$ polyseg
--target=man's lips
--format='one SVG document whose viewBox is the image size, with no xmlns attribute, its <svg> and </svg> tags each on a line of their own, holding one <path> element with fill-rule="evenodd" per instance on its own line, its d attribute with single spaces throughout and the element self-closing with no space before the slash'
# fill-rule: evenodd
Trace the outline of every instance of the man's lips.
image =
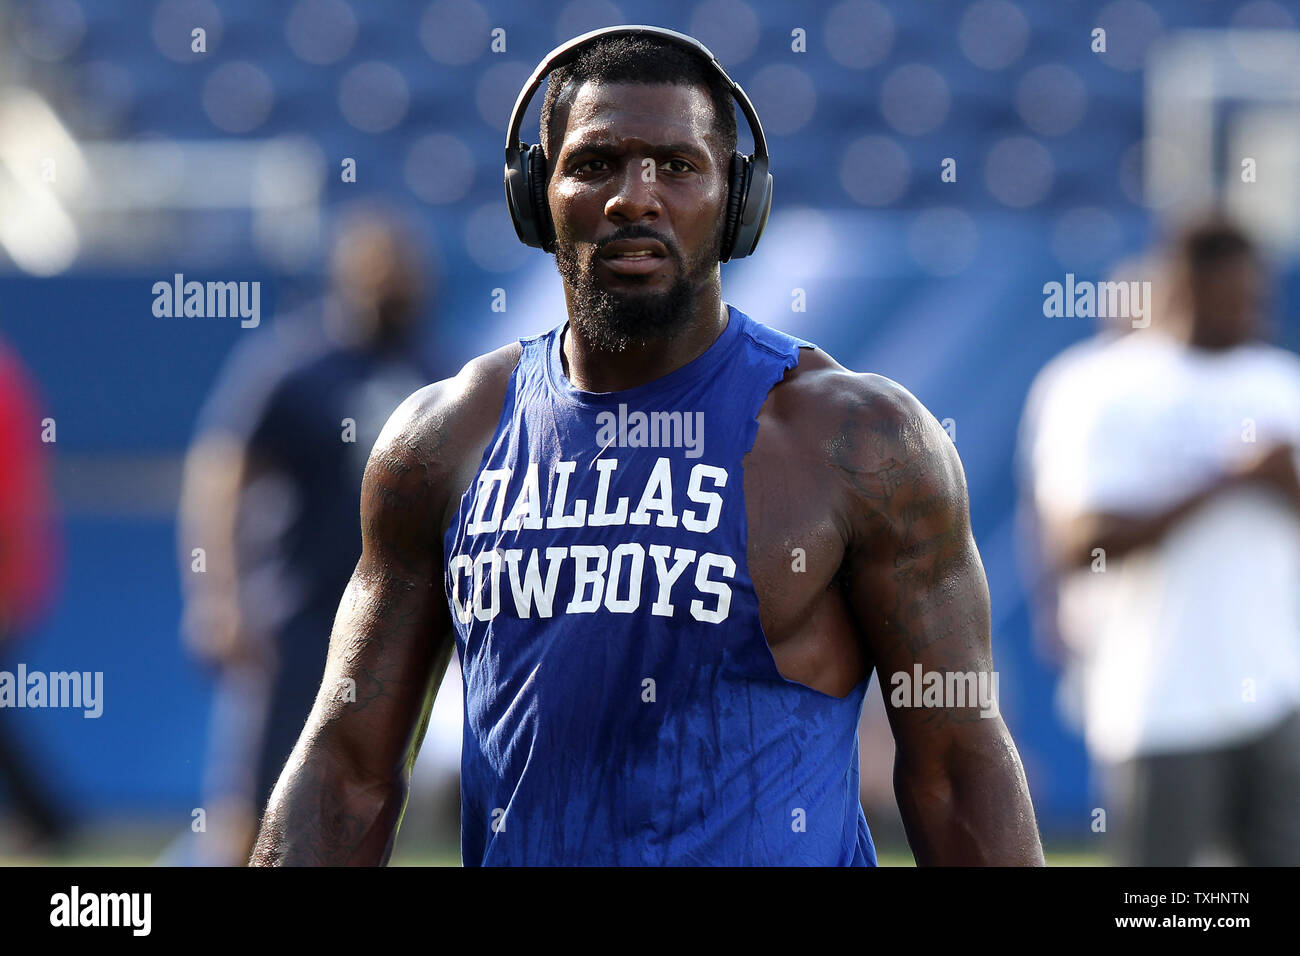
<svg viewBox="0 0 1300 956">
<path fill-rule="evenodd" d="M 601 248 L 598 258 L 609 270 L 617 274 L 630 275 L 648 274 L 659 268 L 667 260 L 667 250 L 661 242 L 651 239 L 625 239 L 612 242 Z"/>
</svg>

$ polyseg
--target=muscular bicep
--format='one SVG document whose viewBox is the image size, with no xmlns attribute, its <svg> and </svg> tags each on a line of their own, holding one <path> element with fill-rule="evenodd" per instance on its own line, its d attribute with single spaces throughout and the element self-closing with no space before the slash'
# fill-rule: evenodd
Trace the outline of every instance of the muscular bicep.
<svg viewBox="0 0 1300 956">
<path fill-rule="evenodd" d="M 1028 788 L 1019 756 L 999 713 L 990 642 L 990 610 L 987 583 L 971 531 L 966 483 L 956 449 L 936 420 L 904 388 L 870 375 L 855 382 L 854 403 L 834 444 L 834 461 L 843 477 L 846 583 L 850 608 L 862 639 L 873 657 L 897 747 L 893 781 L 899 809 L 918 864 L 1043 864 Z"/>
<path fill-rule="evenodd" d="M 855 421 L 847 430 L 858 452 L 840 459 L 850 498 L 849 542 L 845 570 L 851 611 L 874 662 L 901 756 L 938 755 L 958 727 L 981 719 L 981 685 L 985 704 L 993 693 L 989 596 L 986 578 L 970 528 L 967 487 L 956 449 L 936 420 L 910 396 L 896 398 Z M 941 706 L 933 706 L 937 679 L 942 679 Z"/>
<path fill-rule="evenodd" d="M 965 520 L 954 519 L 951 527 L 931 531 L 913 526 L 892 554 L 858 554 L 851 560 L 849 576 L 854 614 L 873 659 L 900 750 L 915 744 L 937 745 L 936 730 L 980 718 L 981 712 L 987 713 L 995 689 L 989 639 L 990 622 L 989 595 L 984 571 Z M 942 678 L 942 706 L 935 706 L 931 692 Z"/>
</svg>

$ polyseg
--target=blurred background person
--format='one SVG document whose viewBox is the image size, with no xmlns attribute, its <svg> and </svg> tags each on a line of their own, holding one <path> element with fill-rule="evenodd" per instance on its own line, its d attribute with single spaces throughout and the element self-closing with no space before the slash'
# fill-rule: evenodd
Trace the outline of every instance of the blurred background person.
<svg viewBox="0 0 1300 956">
<path fill-rule="evenodd" d="M 42 416 L 35 388 L 16 354 L 0 339 L 0 668 L 9 669 L 19 660 L 19 639 L 35 624 L 53 595 L 57 548 L 45 447 L 41 440 Z M 20 741 L 10 706 L 0 706 L 0 787 L 9 797 L 19 821 L 25 828 L 18 841 L 33 849 L 49 849 L 67 834 L 69 824 L 63 807 L 57 802 L 28 750 Z"/>
<path fill-rule="evenodd" d="M 1170 248 L 1168 305 L 1152 324 L 1094 352 L 1092 371 L 1043 408 L 1033 430 L 1032 487 L 1048 554 L 1076 586 L 1081 572 L 1089 578 L 1071 596 L 1088 602 L 1080 616 L 1088 634 L 1067 627 L 1083 657 L 1085 740 L 1102 782 L 1111 852 L 1124 864 L 1181 866 L 1206 861 L 1206 851 L 1225 850 L 1249 865 L 1300 865 L 1300 497 L 1295 454 L 1300 440 L 1300 357 L 1259 341 L 1266 272 L 1250 238 L 1229 222 L 1212 218 L 1189 226 Z"/>
<path fill-rule="evenodd" d="M 1142 304 L 1144 315 L 1135 316 L 1131 307 L 1096 317 L 1095 333 L 1071 345 L 1047 362 L 1031 382 L 1018 429 L 1015 465 L 1018 494 L 1016 509 L 1017 554 L 1024 581 L 1037 649 L 1047 664 L 1060 673 L 1056 701 L 1061 718 L 1078 733 L 1083 733 L 1081 655 L 1092 629 L 1087 617 L 1091 603 L 1088 592 L 1092 579 L 1089 570 L 1057 566 L 1055 554 L 1044 545 L 1042 519 L 1038 513 L 1034 492 L 1035 458 L 1051 458 L 1068 452 L 1051 447 L 1054 437 L 1073 442 L 1069 430 L 1058 427 L 1062 416 L 1069 417 L 1072 409 L 1089 406 L 1093 397 L 1108 386 L 1110 347 L 1134 330 L 1154 323 L 1153 314 L 1166 311 L 1170 284 L 1160 270 L 1161 258 L 1155 251 L 1123 260 L 1110 271 L 1107 283 L 1149 282 L 1154 301 Z M 1045 435 L 1040 425 L 1045 418 L 1058 424 Z"/>
<path fill-rule="evenodd" d="M 190 862 L 237 866 L 247 859 L 258 818 L 309 713 L 320 684 L 334 613 L 360 554 L 359 510 L 361 480 L 369 452 L 389 414 L 412 392 L 441 376 L 420 357 L 415 343 L 429 289 L 425 280 L 431 265 L 410 231 L 384 212 L 369 210 L 348 216 L 338 230 L 331 259 L 331 291 L 323 300 L 272 325 L 265 334 L 253 333 L 234 350 L 202 412 L 186 462 L 180 508 L 181 577 L 185 591 L 184 636 L 193 653 L 215 670 L 217 681 L 204 786 L 207 832 L 193 841 Z"/>
</svg>

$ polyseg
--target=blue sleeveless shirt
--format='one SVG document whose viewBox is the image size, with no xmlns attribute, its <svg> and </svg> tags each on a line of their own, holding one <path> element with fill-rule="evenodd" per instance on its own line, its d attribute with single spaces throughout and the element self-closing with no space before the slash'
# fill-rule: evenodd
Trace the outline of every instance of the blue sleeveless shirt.
<svg viewBox="0 0 1300 956">
<path fill-rule="evenodd" d="M 810 344 L 764 326 L 728 305 L 728 325 L 710 348 L 690 363 L 643 386 L 607 394 L 580 391 L 565 378 L 560 351 L 564 326 L 521 342 L 523 351 L 507 387 L 499 424 L 445 538 L 446 586 L 463 674 L 462 859 L 467 865 L 876 865 L 875 850 L 859 800 L 858 726 L 869 676 L 841 700 L 781 677 L 764 634 L 746 558 L 747 526 L 741 463 L 757 435 L 756 417 L 769 391 Z"/>
</svg>

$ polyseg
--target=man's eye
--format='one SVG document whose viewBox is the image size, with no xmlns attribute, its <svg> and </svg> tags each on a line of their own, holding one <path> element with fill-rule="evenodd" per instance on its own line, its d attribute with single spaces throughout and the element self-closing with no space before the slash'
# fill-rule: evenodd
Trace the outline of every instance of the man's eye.
<svg viewBox="0 0 1300 956">
<path fill-rule="evenodd" d="M 593 165 L 598 165 L 603 167 L 605 161 L 601 159 L 592 159 L 578 165 L 574 168 L 574 172 L 593 171 L 599 171 L 599 169 L 592 169 Z"/>
<path fill-rule="evenodd" d="M 669 170 L 673 172 L 689 172 L 692 168 L 689 162 L 681 159 L 674 159 L 668 161 L 665 166 L 670 167 L 676 164 L 677 168 Z"/>
</svg>

